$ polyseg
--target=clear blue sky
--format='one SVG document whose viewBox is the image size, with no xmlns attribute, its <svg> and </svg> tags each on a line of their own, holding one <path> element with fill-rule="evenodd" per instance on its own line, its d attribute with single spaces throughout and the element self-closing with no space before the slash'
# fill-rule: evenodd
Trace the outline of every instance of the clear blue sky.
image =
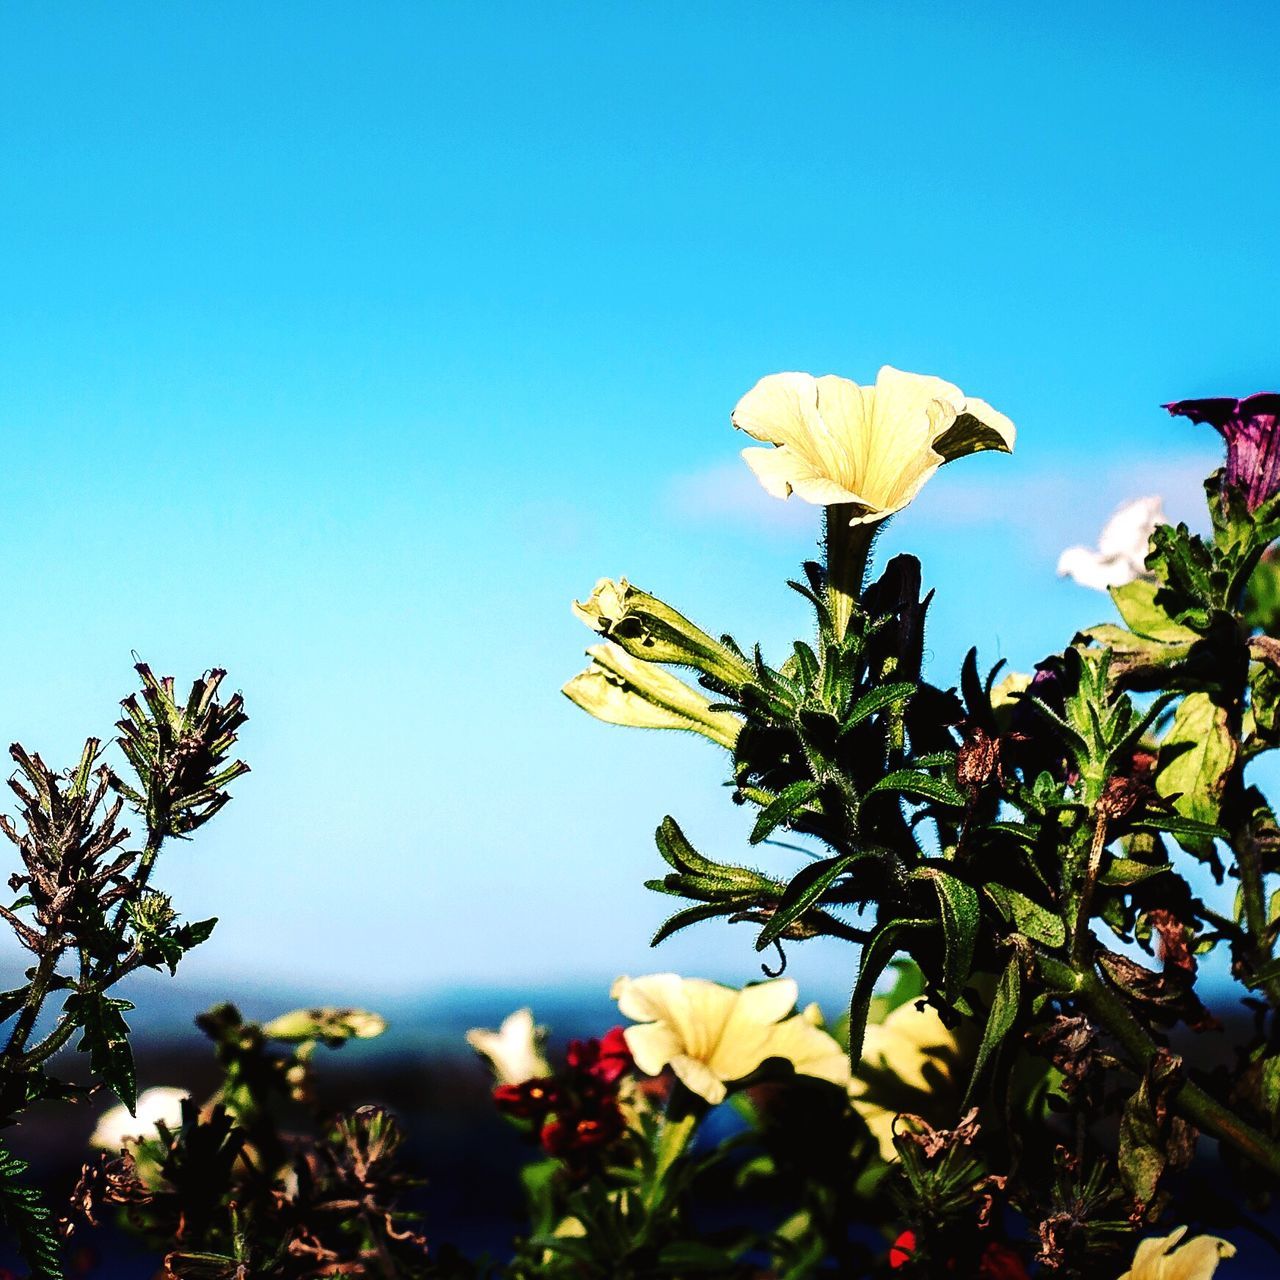
<svg viewBox="0 0 1280 1280">
<path fill-rule="evenodd" d="M 817 515 L 758 497 L 739 464 L 728 411 L 759 375 L 792 367 L 870 380 L 881 362 L 948 377 L 1011 415 L 1021 430 L 1015 458 L 978 457 L 944 471 L 882 544 L 920 553 L 939 596 L 929 644 L 944 684 L 970 641 L 1024 668 L 1110 608 L 1103 598 L 1054 579 L 1058 549 L 1088 539 L 1120 499 L 1164 491 L 1172 514 L 1192 514 L 1197 479 L 1217 455 L 1211 433 L 1163 416 L 1161 400 L 1276 387 L 1280 101 L 1261 55 L 1280 35 L 1273 5 L 755 4 L 469 3 L 9 5 L 0 16 L 0 497 L 6 532 L 0 731 L 70 763 L 78 734 L 108 731 L 136 650 L 165 672 L 226 665 L 252 712 L 243 747 L 255 770 L 206 838 L 171 853 L 159 876 L 186 913 L 224 918 L 212 941 L 188 961 L 187 981 L 306 980 L 354 995 L 509 979 L 539 984 L 668 966 L 745 980 L 757 973 L 747 933 L 708 925 L 653 955 L 645 943 L 665 904 L 640 886 L 658 868 L 651 829 L 670 811 L 709 852 L 742 857 L 742 818 L 719 789 L 722 761 L 701 741 L 607 729 L 576 712 L 558 693 L 590 638 L 567 609 L 601 575 L 626 574 L 716 628 L 779 650 L 806 622 L 782 579 L 811 548 Z M 844 980 L 851 954 L 796 952 L 801 981 Z"/>
</svg>

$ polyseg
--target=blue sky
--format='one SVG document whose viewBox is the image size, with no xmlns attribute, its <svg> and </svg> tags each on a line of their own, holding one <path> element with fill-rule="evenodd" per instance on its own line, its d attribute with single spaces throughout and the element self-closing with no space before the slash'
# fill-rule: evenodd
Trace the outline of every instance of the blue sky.
<svg viewBox="0 0 1280 1280">
<path fill-rule="evenodd" d="M 515 980 L 534 986 L 668 966 L 742 980 L 757 973 L 747 934 L 709 925 L 651 954 L 645 943 L 666 905 L 640 886 L 658 865 L 650 833 L 667 811 L 709 852 L 742 857 L 743 820 L 719 788 L 724 764 L 706 743 L 600 727 L 558 695 L 590 638 L 567 609 L 599 576 L 625 574 L 714 628 L 777 651 L 808 624 L 782 580 L 811 549 L 818 515 L 764 499 L 741 470 L 728 411 L 759 375 L 791 367 L 870 380 L 881 362 L 946 376 L 1010 414 L 1021 430 L 1014 458 L 979 457 L 946 469 L 882 540 L 885 551 L 915 550 L 939 595 L 928 643 L 944 684 L 970 642 L 1023 668 L 1108 612 L 1108 601 L 1053 577 L 1060 547 L 1089 539 L 1122 498 L 1163 491 L 1171 514 L 1193 516 L 1197 481 L 1217 455 L 1212 434 L 1161 414 L 1162 400 L 1275 386 L 1279 100 L 1257 57 L 1279 35 L 1273 6 L 926 4 L 457 4 L 9 6 L 0 17 L 0 498 L 6 517 L 6 661 L 0 679 L 1 732 L 70 763 L 79 734 L 107 731 L 131 678 L 131 651 L 180 676 L 220 663 L 249 700 L 244 750 L 255 771 L 205 838 L 169 854 L 158 878 L 187 914 L 223 917 L 214 939 L 188 961 L 184 982 L 307 981 L 348 997 Z M 852 955 L 796 950 L 802 982 L 842 984 Z"/>
</svg>

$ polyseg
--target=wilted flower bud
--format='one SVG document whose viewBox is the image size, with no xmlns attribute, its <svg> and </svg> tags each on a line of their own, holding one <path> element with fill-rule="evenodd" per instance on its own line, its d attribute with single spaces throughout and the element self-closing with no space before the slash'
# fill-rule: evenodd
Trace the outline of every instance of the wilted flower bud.
<svg viewBox="0 0 1280 1280">
<path fill-rule="evenodd" d="M 752 669 L 748 663 L 659 599 L 630 585 L 625 577 L 618 580 L 600 579 L 586 602 L 573 604 L 574 614 L 607 639 L 612 641 L 634 657 L 650 662 L 690 666 L 737 688 L 752 678 Z"/>
<path fill-rule="evenodd" d="M 577 705 L 604 722 L 633 727 L 694 730 L 732 751 L 741 729 L 741 721 L 731 713 L 712 710 L 708 698 L 661 667 L 632 657 L 617 645 L 608 643 L 587 648 L 593 665 L 568 682 L 561 691 Z"/>
</svg>

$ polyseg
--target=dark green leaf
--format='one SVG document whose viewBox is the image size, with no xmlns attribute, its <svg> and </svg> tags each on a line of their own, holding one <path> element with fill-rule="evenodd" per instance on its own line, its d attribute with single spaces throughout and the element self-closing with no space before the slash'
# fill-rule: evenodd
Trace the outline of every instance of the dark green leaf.
<svg viewBox="0 0 1280 1280">
<path fill-rule="evenodd" d="M 812 779 L 798 779 L 788 785 L 759 814 L 749 837 L 750 843 L 757 844 L 764 840 L 779 826 L 795 816 L 820 790 L 819 784 Z"/>
<path fill-rule="evenodd" d="M 935 922 L 923 919 L 898 918 L 879 926 L 862 951 L 859 971 L 852 994 L 849 1017 L 849 1048 L 850 1060 L 855 1069 L 860 1062 L 868 1014 L 876 983 L 889 962 L 900 949 L 903 935 L 912 930 L 931 927 Z"/>
<path fill-rule="evenodd" d="M 985 886 L 985 891 L 995 904 L 1001 915 L 1014 929 L 1028 937 L 1054 948 L 1062 946 L 1065 942 L 1065 925 L 1058 915 L 1020 892 L 998 883 L 990 883 Z"/>
<path fill-rule="evenodd" d="M 1008 962 L 996 987 L 983 1036 L 975 1061 L 964 1104 L 967 1108 L 982 1074 L 991 1058 L 1012 1030 L 1019 1014 L 1021 999 L 1021 971 L 1019 957 L 1015 952 Z"/>
<path fill-rule="evenodd" d="M 131 1112 L 136 1104 L 136 1079 L 132 1054 L 128 1039 L 129 1029 L 121 1013 L 134 1008 L 129 1002 L 109 997 L 100 992 L 69 996 L 64 1007 L 84 1033 L 77 1048 L 90 1053 L 90 1069 L 110 1087 Z"/>
<path fill-rule="evenodd" d="M 20 1254 L 31 1271 L 31 1280 L 63 1280 L 55 1218 L 36 1189 L 26 1184 L 23 1178 L 28 1165 L 0 1145 L 0 1219 L 13 1235 Z"/>
<path fill-rule="evenodd" d="M 731 902 L 711 902 L 696 905 L 676 912 L 663 923 L 651 938 L 650 945 L 655 947 L 676 933 L 692 925 L 720 915 L 729 914 L 738 909 L 738 904 Z"/>
<path fill-rule="evenodd" d="M 950 1004 L 957 1000 L 970 974 L 981 909 L 977 892 L 972 886 L 949 873 L 931 865 L 919 869 L 916 874 L 932 883 L 938 897 L 944 934 L 944 974 L 942 986 L 942 997 Z"/>
<path fill-rule="evenodd" d="M 869 855 L 865 851 L 847 855 L 839 855 L 815 862 L 805 867 L 792 878 L 774 912 L 757 939 L 756 950 L 763 950 L 780 937 L 787 927 L 818 902 L 835 881 L 860 859 Z"/>
<path fill-rule="evenodd" d="M 868 790 L 867 796 L 881 792 L 893 792 L 906 796 L 960 809 L 965 807 L 966 800 L 951 781 L 908 769 L 894 771 L 882 778 Z"/>
<path fill-rule="evenodd" d="M 877 688 L 859 698 L 853 705 L 839 728 L 841 734 L 845 734 L 872 715 L 896 703 L 904 702 L 916 692 L 917 686 L 910 682 L 898 682 Z"/>
</svg>

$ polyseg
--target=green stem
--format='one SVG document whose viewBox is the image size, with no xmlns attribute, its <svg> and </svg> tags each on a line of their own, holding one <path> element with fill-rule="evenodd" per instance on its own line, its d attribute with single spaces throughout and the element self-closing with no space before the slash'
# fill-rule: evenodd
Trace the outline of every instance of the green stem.
<svg viewBox="0 0 1280 1280">
<path fill-rule="evenodd" d="M 865 509 L 855 505 L 841 504 L 826 507 L 824 540 L 826 555 L 828 605 L 836 638 L 843 641 L 855 607 L 861 596 L 870 549 L 880 525 L 863 523 L 850 524 L 850 520 Z"/>
<path fill-rule="evenodd" d="M 51 945 L 39 961 L 24 1004 L 8 1043 L 0 1057 L 0 1068 L 6 1071 L 14 1071 L 21 1062 L 25 1045 L 34 1027 L 55 974 L 62 948 Z"/>
<path fill-rule="evenodd" d="M 1144 1073 L 1158 1053 L 1158 1047 L 1119 997 L 1092 968 L 1081 971 L 1054 957 L 1037 952 L 1037 960 L 1041 974 L 1049 985 L 1075 999 L 1089 1015 L 1115 1037 L 1128 1056 L 1134 1070 Z M 1171 1097 L 1174 1108 L 1200 1129 L 1231 1145 L 1251 1161 L 1276 1176 L 1280 1176 L 1280 1145 L 1259 1132 L 1189 1079 L 1184 1079 Z"/>
</svg>

